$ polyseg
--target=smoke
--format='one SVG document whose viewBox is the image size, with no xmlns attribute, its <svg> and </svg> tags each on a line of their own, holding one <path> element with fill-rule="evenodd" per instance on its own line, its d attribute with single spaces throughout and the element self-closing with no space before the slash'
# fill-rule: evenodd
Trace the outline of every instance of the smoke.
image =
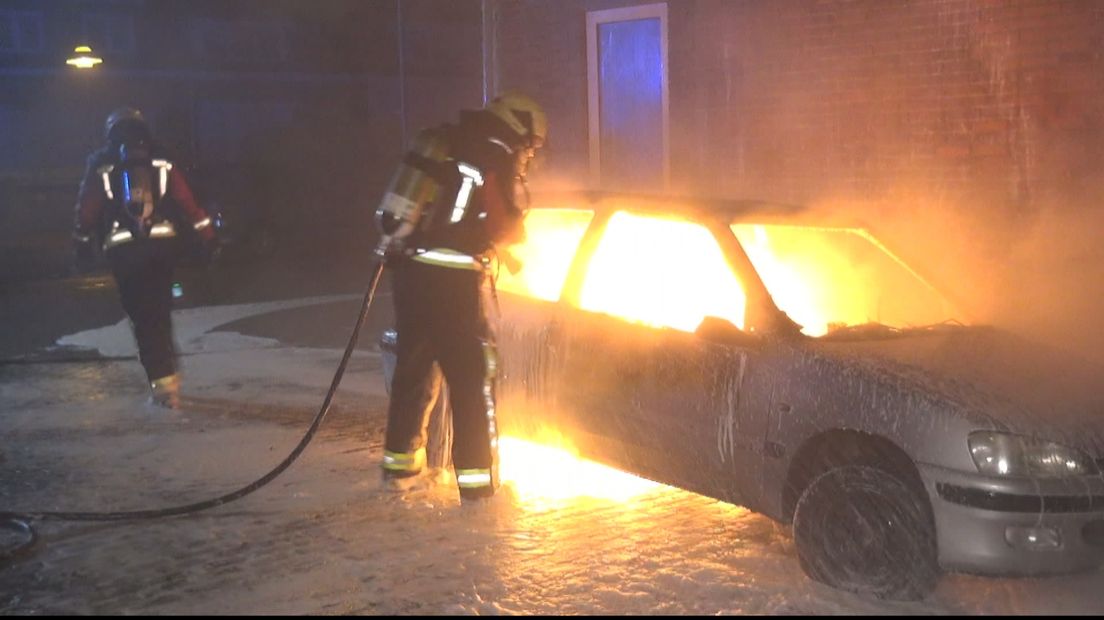
<svg viewBox="0 0 1104 620">
<path fill-rule="evenodd" d="M 1104 363 L 1104 331 L 1101 327 L 1101 318 L 1104 313 L 1104 253 L 1101 249 L 1100 232 L 1104 219 L 1104 209 L 1097 207 L 1069 211 L 1053 208 L 1043 210 L 1023 235 L 1009 244 L 995 274 L 998 297 L 991 301 L 990 315 L 994 323 L 1076 350 L 1099 363 Z"/>
<path fill-rule="evenodd" d="M 1104 203 L 1094 200 L 1094 191 L 1061 189 L 1027 207 L 1003 207 L 1001 192 L 976 191 L 968 195 L 933 192 L 930 186 L 900 184 L 879 201 L 840 199 L 819 201 L 813 209 L 836 220 L 865 222 L 894 251 L 947 294 L 970 324 L 991 325 L 1012 331 L 1030 339 L 1071 351 L 1104 365 L 1104 247 L 1100 242 L 1100 232 L 1104 227 Z"/>
</svg>

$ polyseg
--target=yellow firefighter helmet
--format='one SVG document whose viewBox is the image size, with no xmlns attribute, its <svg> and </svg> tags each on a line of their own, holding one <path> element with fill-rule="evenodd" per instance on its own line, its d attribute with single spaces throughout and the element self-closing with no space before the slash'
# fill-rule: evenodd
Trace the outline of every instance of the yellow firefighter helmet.
<svg viewBox="0 0 1104 620">
<path fill-rule="evenodd" d="M 526 142 L 526 146 L 530 148 L 540 148 L 544 143 L 547 137 L 548 127 L 547 117 L 542 107 L 532 98 L 518 91 L 508 91 L 499 95 L 484 108 L 502 120 Z"/>
</svg>

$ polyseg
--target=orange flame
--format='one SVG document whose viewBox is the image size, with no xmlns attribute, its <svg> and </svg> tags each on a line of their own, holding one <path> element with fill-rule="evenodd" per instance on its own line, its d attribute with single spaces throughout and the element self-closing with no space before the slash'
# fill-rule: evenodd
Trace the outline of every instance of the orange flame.
<svg viewBox="0 0 1104 620">
<path fill-rule="evenodd" d="M 728 266 L 721 249 L 710 231 L 702 225 L 680 220 L 641 216 L 618 212 L 613 216 L 588 268 L 579 303 L 583 309 L 610 314 L 656 327 L 670 327 L 689 332 L 694 331 L 705 316 L 722 317 L 740 327 L 744 325 L 745 292 Z"/>
<path fill-rule="evenodd" d="M 611 218 L 608 227 L 591 260 L 581 293 L 582 309 L 610 314 L 647 325 L 693 331 L 706 315 L 725 318 L 742 327 L 744 323 L 745 293 L 726 263 L 722 251 L 708 229 L 692 222 L 618 212 Z M 526 217 L 527 241 L 511 249 L 524 265 L 518 274 L 500 274 L 498 289 L 553 302 L 558 299 L 574 254 L 593 215 L 591 211 L 564 209 L 534 209 Z"/>
<path fill-rule="evenodd" d="M 552 505 L 583 498 L 625 502 L 663 487 L 663 485 L 581 458 L 570 442 L 560 434 L 549 429 L 543 429 L 530 438 L 504 437 L 499 439 L 500 477 L 503 482 L 512 484 L 520 500 L 529 505 Z"/>
<path fill-rule="evenodd" d="M 875 322 L 894 327 L 926 325 L 948 320 L 957 314 L 946 300 L 927 282 L 864 229 L 807 227 L 776 225 L 736 224 L 731 227 L 763 281 L 777 306 L 803 327 L 803 333 L 814 336 L 825 335 L 835 326 L 856 325 Z"/>
<path fill-rule="evenodd" d="M 833 327 L 877 322 L 894 327 L 925 325 L 958 318 L 958 314 L 939 292 L 865 230 L 856 228 L 827 228 L 779 225 L 733 224 L 732 229 L 778 307 L 803 326 L 804 334 L 816 336 L 828 333 Z M 620 212 L 614 213 L 588 265 L 579 300 L 581 309 L 609 314 L 647 325 L 693 332 L 705 316 L 716 316 L 744 328 L 746 294 L 711 232 L 701 224 L 674 218 Z M 527 241 L 511 249 L 524 265 L 519 274 L 501 274 L 498 288 L 532 298 L 558 301 L 572 260 L 593 214 L 589 209 L 533 209 L 526 216 Z"/>
<path fill-rule="evenodd" d="M 572 259 L 593 216 L 593 211 L 572 209 L 535 209 L 528 212 L 525 219 L 526 241 L 511 247 L 510 251 L 522 264 L 521 272 L 514 274 L 505 271 L 500 274 L 496 285 L 499 289 L 529 297 L 551 301 L 558 299 L 569 269 Z"/>
</svg>

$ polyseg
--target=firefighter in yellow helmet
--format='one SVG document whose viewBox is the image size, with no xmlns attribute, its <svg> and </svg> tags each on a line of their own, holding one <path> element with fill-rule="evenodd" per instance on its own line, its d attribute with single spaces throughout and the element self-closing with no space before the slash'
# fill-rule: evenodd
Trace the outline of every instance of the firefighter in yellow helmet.
<svg viewBox="0 0 1104 620">
<path fill-rule="evenodd" d="M 547 139 L 547 117 L 539 104 L 524 94 L 509 91 L 492 100 L 483 110 L 461 111 L 458 122 L 423 130 L 414 140 L 376 214 L 383 236 L 379 251 L 392 273 L 398 339 L 382 467 L 386 478 L 416 475 L 424 468 L 428 419 L 444 380 L 448 388 L 453 417 L 453 464 L 462 501 L 491 497 L 498 486 L 497 435 L 495 412 L 496 346 L 486 313 L 483 287 L 492 258 L 499 250 L 524 239 L 523 210 L 516 202 L 516 186 L 524 184 L 530 160 Z"/>
</svg>

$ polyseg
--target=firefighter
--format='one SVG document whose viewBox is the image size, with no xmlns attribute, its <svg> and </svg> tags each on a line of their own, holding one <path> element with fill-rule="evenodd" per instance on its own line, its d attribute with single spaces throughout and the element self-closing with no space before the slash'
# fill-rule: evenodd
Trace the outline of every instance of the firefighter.
<svg viewBox="0 0 1104 620">
<path fill-rule="evenodd" d="M 452 458 L 461 501 L 491 497 L 498 487 L 497 440 L 495 409 L 496 347 L 486 314 L 484 283 L 493 273 L 493 258 L 524 238 L 523 211 L 516 198 L 523 193 L 528 164 L 547 137 L 547 119 L 540 105 L 524 94 L 509 91 L 497 97 L 481 110 L 461 110 L 458 122 L 424 130 L 415 138 L 377 212 L 383 234 L 380 251 L 391 270 L 398 337 L 382 468 L 386 479 L 418 475 L 426 465 L 427 422 L 444 380 L 447 385 L 453 420 Z"/>
<path fill-rule="evenodd" d="M 123 307 L 132 324 L 141 362 L 148 378 L 151 392 L 150 403 L 173 409 L 179 406 L 179 382 L 171 327 L 172 281 L 174 265 L 181 249 L 182 238 L 193 231 L 203 243 L 204 253 L 210 256 L 216 249 L 216 238 L 211 219 L 197 204 L 181 171 L 165 158 L 156 144 L 149 124 L 139 110 L 127 107 L 115 110 L 107 117 L 104 128 L 105 144 L 88 157 L 77 200 L 74 236 L 78 269 L 86 270 L 97 245 L 103 250 L 115 279 Z"/>
</svg>

